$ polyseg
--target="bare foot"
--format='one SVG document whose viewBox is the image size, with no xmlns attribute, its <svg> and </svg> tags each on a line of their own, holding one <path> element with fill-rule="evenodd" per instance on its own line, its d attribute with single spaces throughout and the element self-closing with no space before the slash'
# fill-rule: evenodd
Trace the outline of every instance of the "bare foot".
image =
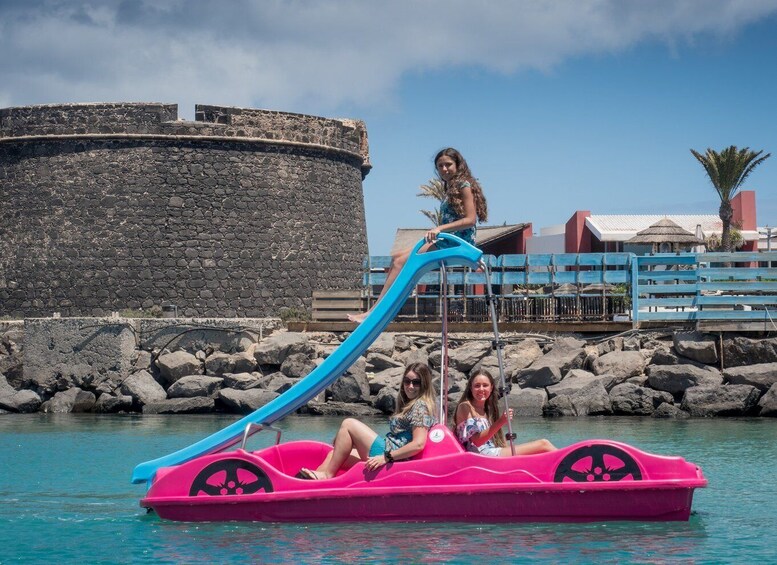
<svg viewBox="0 0 777 565">
<path fill-rule="evenodd" d="M 362 322 L 366 319 L 367 315 L 366 311 L 365 313 L 357 314 L 348 314 L 347 317 L 348 320 L 357 324 Z"/>
</svg>

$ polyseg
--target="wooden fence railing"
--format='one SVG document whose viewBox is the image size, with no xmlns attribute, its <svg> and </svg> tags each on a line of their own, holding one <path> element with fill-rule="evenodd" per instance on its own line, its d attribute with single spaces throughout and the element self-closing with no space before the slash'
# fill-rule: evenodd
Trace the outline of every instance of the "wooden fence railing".
<svg viewBox="0 0 777 565">
<path fill-rule="evenodd" d="M 608 320 L 619 314 L 628 318 L 630 296 L 628 287 L 631 256 L 625 253 L 595 254 L 562 254 L 483 256 L 491 272 L 491 286 L 498 299 L 498 316 L 502 321 L 567 321 Z M 487 321 L 488 309 L 485 299 L 485 286 L 487 282 L 483 271 L 464 268 L 449 268 L 447 273 L 449 308 L 449 314 L 452 320 Z M 400 312 L 399 317 L 423 320 L 439 319 L 440 273 L 437 269 L 423 276 L 414 292 Z M 375 300 L 385 280 L 390 257 L 372 256 L 365 266 L 364 282 L 370 303 Z"/>
<path fill-rule="evenodd" d="M 703 326 L 715 322 L 735 323 L 728 326 L 736 330 L 736 323 L 744 326 L 764 322 L 765 328 L 775 330 L 777 298 L 777 252 L 761 253 L 733 253 L 665 254 L 646 256 L 636 256 L 632 258 L 632 319 L 636 323 L 651 321 L 672 321 L 695 322 Z"/>
<path fill-rule="evenodd" d="M 641 256 L 625 253 L 548 254 L 484 256 L 492 275 L 490 283 L 498 301 L 498 314 L 501 321 L 631 321 L 636 328 L 642 323 L 670 322 L 701 323 L 719 322 L 772 323 L 777 305 L 777 252 L 761 253 L 736 253 L 663 254 Z M 450 319 L 466 321 L 486 321 L 488 314 L 485 293 L 485 273 L 467 268 L 449 268 L 447 275 Z M 433 271 L 424 275 L 400 312 L 399 318 L 421 320 L 439 320 L 440 271 Z M 385 281 L 390 257 L 374 256 L 366 260 L 364 280 L 368 305 L 374 302 Z"/>
</svg>

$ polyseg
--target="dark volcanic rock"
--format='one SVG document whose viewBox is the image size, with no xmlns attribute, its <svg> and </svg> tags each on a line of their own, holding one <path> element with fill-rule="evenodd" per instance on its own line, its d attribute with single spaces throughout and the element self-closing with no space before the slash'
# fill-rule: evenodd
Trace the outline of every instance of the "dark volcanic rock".
<svg viewBox="0 0 777 565">
<path fill-rule="evenodd" d="M 718 386 L 698 386 L 687 389 L 683 397 L 681 408 L 693 416 L 702 417 L 725 416 L 741 416 L 746 415 L 754 411 L 760 396 L 757 388 L 747 385 L 722 385 Z"/>
<path fill-rule="evenodd" d="M 146 404 L 143 408 L 143 414 L 186 414 L 209 413 L 214 411 L 215 407 L 215 403 L 212 398 L 198 397 L 193 398 L 175 398 Z"/>
</svg>

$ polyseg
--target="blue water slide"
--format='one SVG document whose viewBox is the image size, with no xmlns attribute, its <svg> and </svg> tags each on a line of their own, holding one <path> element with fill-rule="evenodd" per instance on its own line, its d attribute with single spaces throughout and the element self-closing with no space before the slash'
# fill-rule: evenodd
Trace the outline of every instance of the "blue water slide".
<svg viewBox="0 0 777 565">
<path fill-rule="evenodd" d="M 450 234 L 440 233 L 439 238 L 447 241 L 448 248 L 419 253 L 424 241 L 419 241 L 413 249 L 406 263 L 393 284 L 367 317 L 334 352 L 306 377 L 272 401 L 236 422 L 213 434 L 187 447 L 165 456 L 136 465 L 132 477 L 132 483 L 151 482 L 159 468 L 177 465 L 206 454 L 222 450 L 239 442 L 247 424 L 258 424 L 269 425 L 300 408 L 341 376 L 376 339 L 395 317 L 422 276 L 440 265 L 476 267 L 482 255 L 479 249 Z"/>
</svg>

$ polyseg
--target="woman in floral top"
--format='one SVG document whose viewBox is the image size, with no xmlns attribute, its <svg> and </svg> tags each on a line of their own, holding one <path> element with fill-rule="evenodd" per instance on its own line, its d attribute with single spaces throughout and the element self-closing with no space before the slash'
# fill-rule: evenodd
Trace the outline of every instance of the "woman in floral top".
<svg viewBox="0 0 777 565">
<path fill-rule="evenodd" d="M 506 444 L 502 428 L 512 416 L 512 409 L 500 414 L 497 396 L 494 392 L 495 388 L 495 380 L 488 371 L 481 369 L 471 375 L 464 393 L 456 408 L 455 416 L 456 434 L 459 440 L 467 450 L 490 456 L 512 456 L 512 451 Z M 545 438 L 526 443 L 514 445 L 515 455 L 525 455 L 553 451 L 558 449 Z"/>
<path fill-rule="evenodd" d="M 334 477 L 340 469 L 348 469 L 360 461 L 365 461 L 365 469 L 375 470 L 388 463 L 412 457 L 423 450 L 426 442 L 428 430 L 436 423 L 434 393 L 430 368 L 422 363 L 415 363 L 408 366 L 405 370 L 396 402 L 396 409 L 389 421 L 390 430 L 384 438 L 380 436 L 366 424 L 354 418 L 348 418 L 344 420 L 334 440 L 333 449 L 315 470 L 302 468 L 297 476 L 307 479 L 326 479 Z"/>
<path fill-rule="evenodd" d="M 420 248 L 419 253 L 449 247 L 453 244 L 447 240 L 438 240 L 438 235 L 442 232 L 451 233 L 474 245 L 476 232 L 476 223 L 487 221 L 487 203 L 481 187 L 472 174 L 466 161 L 459 151 L 449 147 L 438 152 L 434 160 L 436 172 L 444 184 L 446 196 L 440 207 L 442 224 L 427 231 L 425 235 L 426 243 Z M 411 248 L 400 251 L 392 256 L 392 261 L 386 276 L 386 280 L 377 301 L 383 297 L 396 278 L 412 252 Z M 348 315 L 349 320 L 359 323 L 363 321 L 374 307 L 369 311 L 359 314 Z"/>
</svg>

